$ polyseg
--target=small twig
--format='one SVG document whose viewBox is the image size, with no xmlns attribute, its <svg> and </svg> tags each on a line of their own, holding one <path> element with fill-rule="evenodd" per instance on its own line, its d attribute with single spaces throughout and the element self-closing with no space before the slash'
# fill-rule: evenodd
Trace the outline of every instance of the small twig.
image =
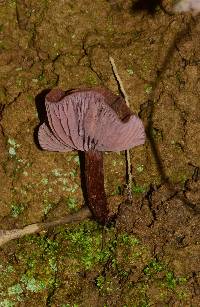
<svg viewBox="0 0 200 307">
<path fill-rule="evenodd" d="M 123 83 L 118 73 L 117 68 L 115 64 L 114 59 L 111 57 L 109 57 L 110 63 L 111 63 L 114 74 L 115 77 L 119 84 L 120 90 L 122 93 L 126 102 L 127 106 L 130 107 L 128 96 L 126 93 L 125 89 L 124 88 Z"/>
<path fill-rule="evenodd" d="M 73 214 L 62 218 L 60 219 L 48 222 L 41 223 L 37 223 L 25 226 L 25 227 L 20 229 L 4 230 L 0 230 L 0 246 L 14 239 L 17 239 L 29 234 L 37 233 L 47 229 L 51 227 L 54 227 L 60 225 L 72 223 L 77 222 L 79 222 L 89 217 L 91 217 L 91 213 L 89 209 L 87 208 L 83 208 L 78 212 Z"/>
<path fill-rule="evenodd" d="M 109 58 L 113 71 L 115 77 L 118 83 L 120 92 L 123 94 L 125 100 L 128 107 L 130 107 L 128 96 L 124 88 L 123 83 L 121 79 L 117 70 L 117 68 L 115 64 L 114 59 L 110 56 Z M 128 182 L 127 181 L 128 195 L 129 199 L 132 200 L 132 180 L 131 165 L 130 154 L 130 150 L 126 150 L 125 152 L 126 156 L 126 163 Z"/>
</svg>

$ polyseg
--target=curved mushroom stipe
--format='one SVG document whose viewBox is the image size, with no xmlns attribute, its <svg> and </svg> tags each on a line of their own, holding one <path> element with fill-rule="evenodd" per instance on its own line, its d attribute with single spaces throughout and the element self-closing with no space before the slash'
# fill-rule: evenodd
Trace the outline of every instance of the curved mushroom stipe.
<svg viewBox="0 0 200 307">
<path fill-rule="evenodd" d="M 88 207 L 89 207 L 94 217 L 97 218 L 100 223 L 104 225 L 105 224 L 109 221 L 109 212 L 108 207 L 105 190 L 104 189 L 104 182 L 103 159 L 103 153 L 98 151 L 97 151 L 90 150 L 85 152 L 85 165 L 84 163 L 85 171 L 85 176 L 87 195 L 87 199 L 86 199 Z"/>
<path fill-rule="evenodd" d="M 66 152 L 76 150 L 85 152 L 84 160 L 84 176 L 87 195 L 87 203 L 93 215 L 100 223 L 105 224 L 109 221 L 109 211 L 104 188 L 103 159 L 102 151 L 119 151 L 126 150 L 144 143 L 145 139 L 145 134 L 143 125 L 141 120 L 130 111 L 123 98 L 114 94 L 109 90 L 102 88 L 73 90 L 66 93 L 58 89 L 51 90 L 46 97 L 45 103 L 48 119 L 48 124 L 44 123 L 40 126 L 38 134 L 39 143 L 42 148 L 51 151 Z"/>
</svg>

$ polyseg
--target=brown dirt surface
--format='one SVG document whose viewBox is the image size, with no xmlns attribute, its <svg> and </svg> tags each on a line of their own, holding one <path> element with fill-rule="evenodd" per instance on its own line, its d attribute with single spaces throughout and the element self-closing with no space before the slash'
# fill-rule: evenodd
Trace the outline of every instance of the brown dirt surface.
<svg viewBox="0 0 200 307">
<path fill-rule="evenodd" d="M 0 2 L 0 193 L 0 229 L 20 228 L 30 224 L 62 217 L 79 210 L 84 204 L 80 175 L 79 153 L 55 153 L 43 151 L 38 147 L 37 134 L 38 127 L 45 119 L 44 96 L 51 88 L 58 87 L 65 91 L 82 87 L 104 86 L 118 94 L 118 88 L 108 57 L 113 57 L 130 101 L 130 109 L 140 116 L 145 125 L 147 137 L 146 144 L 130 151 L 133 177 L 133 202 L 127 201 L 124 186 L 126 181 L 124 153 L 104 153 L 105 187 L 110 209 L 116 216 L 116 220 L 109 226 L 103 227 L 93 220 L 86 220 L 78 224 L 62 226 L 12 241 L 2 246 L 0 250 L 0 306 L 9 307 L 15 306 L 98 307 L 199 306 L 200 298 L 200 168 L 200 47 L 200 17 L 188 14 L 174 14 L 172 10 L 173 0 L 151 1 L 145 6 L 144 1 L 128 0 L 74 0 L 9 0 Z"/>
</svg>

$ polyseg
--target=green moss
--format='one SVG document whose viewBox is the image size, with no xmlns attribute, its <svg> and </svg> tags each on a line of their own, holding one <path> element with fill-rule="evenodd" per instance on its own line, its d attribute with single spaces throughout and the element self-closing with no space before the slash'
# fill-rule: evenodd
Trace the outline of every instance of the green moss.
<svg viewBox="0 0 200 307">
<path fill-rule="evenodd" d="M 105 277 L 103 275 L 99 275 L 96 279 L 96 285 L 99 290 L 102 290 L 103 287 L 105 282 Z"/>
<path fill-rule="evenodd" d="M 78 175 L 77 170 L 72 169 L 69 173 L 70 177 L 74 178 Z"/>
<path fill-rule="evenodd" d="M 99 291 L 104 295 L 108 294 L 115 290 L 114 284 L 112 278 L 108 276 L 104 277 L 101 275 L 99 275 L 96 280 L 96 285 Z"/>
<path fill-rule="evenodd" d="M 45 76 L 42 72 L 38 77 L 38 81 L 44 81 L 45 80 Z"/>
<path fill-rule="evenodd" d="M 128 233 L 123 233 L 125 234 L 120 234 L 118 238 L 118 241 L 121 242 L 126 245 L 130 246 L 134 246 L 139 244 L 139 241 L 135 236 L 127 234 Z"/>
<path fill-rule="evenodd" d="M 127 71 L 129 75 L 133 75 L 134 74 L 134 70 L 132 68 L 129 68 L 125 70 Z"/>
<path fill-rule="evenodd" d="M 68 197 L 66 201 L 68 208 L 72 211 L 74 211 L 78 209 L 78 203 L 76 198 L 74 197 Z"/>
<path fill-rule="evenodd" d="M 138 194 L 146 192 L 147 188 L 145 186 L 135 185 L 133 186 L 132 187 L 132 192 Z"/>
<path fill-rule="evenodd" d="M 18 272 L 19 278 L 19 283 L 24 292 L 28 292 L 37 293 L 45 291 L 57 287 L 58 284 L 56 280 L 57 266 L 57 256 L 59 248 L 59 244 L 55 241 L 48 238 L 44 236 L 36 237 L 38 236 L 30 236 L 23 239 L 23 249 L 18 253 L 15 254 L 21 266 L 25 268 L 25 274 L 23 269 L 21 276 Z"/>
<path fill-rule="evenodd" d="M 19 203 L 12 203 L 11 208 L 11 216 L 15 218 L 16 218 L 24 211 L 25 207 L 23 204 Z"/>
<path fill-rule="evenodd" d="M 174 271 L 170 271 L 167 265 L 155 259 L 152 259 L 149 263 L 144 269 L 143 271 L 147 278 L 146 282 L 147 282 L 150 288 L 152 283 L 153 284 L 159 289 L 160 293 L 160 298 L 164 301 L 166 300 L 168 296 L 174 293 L 179 300 L 184 300 L 187 296 L 187 278 L 183 276 L 179 277 L 176 277 L 173 272 Z"/>
<path fill-rule="evenodd" d="M 183 301 L 187 299 L 188 295 L 188 293 L 184 290 L 179 290 L 176 292 L 177 298 L 181 301 Z"/>
<path fill-rule="evenodd" d="M 34 102 L 34 96 L 32 95 L 27 95 L 27 101 L 31 103 Z"/>
<path fill-rule="evenodd" d="M 171 289 L 175 290 L 177 286 L 179 286 L 186 285 L 187 281 L 187 278 L 182 276 L 183 277 L 175 277 L 173 272 L 171 271 L 167 271 L 165 276 L 165 280 L 166 286 L 170 289 Z"/>
<path fill-rule="evenodd" d="M 152 91 L 152 86 L 148 84 L 147 83 L 144 87 L 145 93 L 150 94 Z"/>
<path fill-rule="evenodd" d="M 31 292 L 36 292 L 34 293 L 40 292 L 45 289 L 47 285 L 46 285 L 45 281 L 37 279 L 33 277 L 30 277 L 25 274 L 21 277 L 21 280 L 20 281 L 25 285 L 26 289 L 27 290 Z"/>
<path fill-rule="evenodd" d="M 16 149 L 20 147 L 20 143 L 19 145 L 13 138 L 8 138 L 7 142 L 10 147 L 9 146 L 8 151 L 11 157 L 15 157 L 16 155 L 17 154 Z"/>
<path fill-rule="evenodd" d="M 167 272 L 165 278 L 167 287 L 171 289 L 175 289 L 176 285 L 177 285 L 177 281 L 175 277 L 174 276 L 173 272 Z"/>
<path fill-rule="evenodd" d="M 66 231 L 65 235 L 65 239 L 69 242 L 68 248 L 66 252 L 66 256 L 71 257 L 69 258 L 75 259 L 78 266 L 82 266 L 88 270 L 90 269 L 98 263 L 105 263 L 111 255 L 113 247 L 114 241 L 113 237 L 111 237 L 102 249 L 102 227 L 95 222 L 91 221 L 86 221 L 75 227 Z M 107 229 L 108 237 L 112 234 L 113 229 Z"/>
<path fill-rule="evenodd" d="M 15 271 L 14 267 L 12 265 L 8 265 L 7 267 L 6 265 L 5 272 L 6 273 L 11 273 Z"/>
<path fill-rule="evenodd" d="M 0 307 L 14 307 L 15 305 L 15 303 L 7 299 L 2 300 L 4 301 L 0 301 Z"/>
<path fill-rule="evenodd" d="M 90 85 L 93 86 L 97 85 L 98 84 L 98 80 L 97 80 L 96 76 L 92 75 L 94 74 L 89 74 L 85 79 L 85 83 Z"/>
<path fill-rule="evenodd" d="M 155 274 L 159 272 L 161 272 L 165 270 L 165 265 L 155 259 L 151 260 L 149 264 L 145 267 L 143 271 L 145 275 L 149 276 L 153 276 Z"/>
<path fill-rule="evenodd" d="M 100 239 L 99 235 L 98 237 L 93 236 L 90 232 L 83 227 L 76 230 L 72 232 L 66 234 L 66 238 L 70 241 L 70 245 L 69 252 L 70 256 L 77 258 L 77 256 L 80 257 L 80 260 L 83 265 L 86 269 L 90 269 L 98 260 L 99 248 Z"/>
<path fill-rule="evenodd" d="M 23 290 L 20 284 L 18 284 L 20 283 L 16 284 L 12 286 L 11 285 L 8 289 L 8 295 L 10 296 L 14 296 L 19 295 L 23 293 Z"/>
<path fill-rule="evenodd" d="M 80 166 L 80 160 L 78 155 L 75 155 L 73 158 L 73 160 L 78 164 L 76 165 Z"/>
<path fill-rule="evenodd" d="M 142 173 L 144 170 L 144 165 L 138 165 L 136 168 L 136 169 L 138 173 Z"/>
</svg>

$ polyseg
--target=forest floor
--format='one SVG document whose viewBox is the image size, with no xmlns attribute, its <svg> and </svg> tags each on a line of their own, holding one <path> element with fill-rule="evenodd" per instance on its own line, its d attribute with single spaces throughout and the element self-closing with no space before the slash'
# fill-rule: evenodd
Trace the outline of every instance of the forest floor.
<svg viewBox="0 0 200 307">
<path fill-rule="evenodd" d="M 76 1 L 60 0 L 1 0 L 0 5 L 0 53 L 0 219 L 0 229 L 20 228 L 30 224 L 63 217 L 79 210 L 84 204 L 80 178 L 79 156 L 77 152 L 55 153 L 39 150 L 37 143 L 37 129 L 42 120 L 43 98 L 46 90 L 57 86 L 65 90 L 80 87 L 102 85 L 118 94 L 118 89 L 108 57 L 113 57 L 129 98 L 132 111 L 139 115 L 145 124 L 147 135 L 145 145 L 134 148 L 130 151 L 133 179 L 133 203 L 127 202 L 124 190 L 126 172 L 125 153 L 104 153 L 105 169 L 105 187 L 110 210 L 118 213 L 115 222 L 107 227 L 100 226 L 96 221 L 89 219 L 79 223 L 59 227 L 11 241 L 0 247 L 0 306 L 8 307 L 17 306 L 95 307 L 199 306 L 200 298 L 200 215 L 200 110 L 199 106 L 200 92 L 200 17 L 187 14 L 173 14 L 172 1 L 164 0 L 162 6 L 144 7 L 131 0 L 80 0 Z"/>
</svg>

